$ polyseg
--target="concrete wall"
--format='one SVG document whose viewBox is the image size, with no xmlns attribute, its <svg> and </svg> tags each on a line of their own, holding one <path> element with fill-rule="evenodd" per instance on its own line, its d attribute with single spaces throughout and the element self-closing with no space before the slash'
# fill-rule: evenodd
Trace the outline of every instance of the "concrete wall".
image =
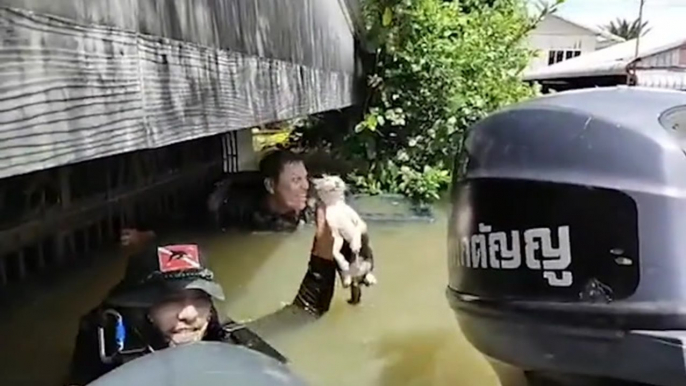
<svg viewBox="0 0 686 386">
<path fill-rule="evenodd" d="M 326 0 L 0 0 L 0 178 L 141 149 L 153 148 L 262 124 L 352 105 L 355 71 L 354 38 L 347 1 Z"/>
<path fill-rule="evenodd" d="M 254 149 L 252 129 L 243 129 L 238 131 L 237 132 L 237 144 L 238 152 L 237 150 L 238 162 L 238 171 L 253 171 L 258 170 L 259 162 L 259 156 Z"/>
</svg>

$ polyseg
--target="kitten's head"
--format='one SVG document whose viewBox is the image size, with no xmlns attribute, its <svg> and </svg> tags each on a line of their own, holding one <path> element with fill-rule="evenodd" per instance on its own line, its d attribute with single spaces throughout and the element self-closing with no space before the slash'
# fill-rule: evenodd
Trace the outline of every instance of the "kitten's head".
<svg viewBox="0 0 686 386">
<path fill-rule="evenodd" d="M 313 179 L 313 185 L 319 199 L 326 205 L 331 205 L 341 201 L 344 201 L 345 197 L 346 184 L 339 176 L 331 175 L 324 175 L 320 178 Z"/>
</svg>

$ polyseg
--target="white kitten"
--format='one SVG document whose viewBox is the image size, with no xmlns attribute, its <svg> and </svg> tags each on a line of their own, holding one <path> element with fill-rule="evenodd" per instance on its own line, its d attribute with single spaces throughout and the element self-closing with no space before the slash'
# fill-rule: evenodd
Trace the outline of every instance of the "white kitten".
<svg viewBox="0 0 686 386">
<path fill-rule="evenodd" d="M 345 202 L 345 194 L 346 186 L 344 181 L 338 176 L 325 175 L 321 178 L 313 179 L 314 185 L 318 198 L 325 206 L 325 213 L 326 221 L 331 230 L 334 241 L 333 250 L 333 255 L 342 273 L 343 287 L 351 286 L 353 279 L 365 281 L 369 285 L 376 284 L 376 279 L 371 272 L 373 265 L 370 261 L 366 261 L 359 256 L 362 245 L 362 235 L 367 232 L 367 225 L 360 217 L 356 211 Z M 352 264 L 347 261 L 341 251 L 345 241 L 347 241 L 354 256 Z"/>
</svg>

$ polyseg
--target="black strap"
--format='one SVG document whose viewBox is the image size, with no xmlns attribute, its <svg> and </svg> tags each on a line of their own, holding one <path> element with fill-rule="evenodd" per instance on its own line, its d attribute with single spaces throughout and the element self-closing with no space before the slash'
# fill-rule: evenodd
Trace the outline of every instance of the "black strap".
<svg viewBox="0 0 686 386">
<path fill-rule="evenodd" d="M 236 344 L 255 350 L 275 359 L 282 363 L 286 363 L 288 362 L 287 358 L 258 335 L 244 325 L 233 321 L 224 325 L 223 328 L 228 337 Z"/>
<path fill-rule="evenodd" d="M 334 293 L 337 267 L 336 262 L 332 260 L 322 258 L 312 255 L 309 262 L 307 271 L 302 281 L 298 292 L 293 303 L 295 305 L 319 316 L 321 316 L 329 310 L 330 304 Z"/>
<path fill-rule="evenodd" d="M 142 280 L 140 284 L 145 284 L 157 282 L 162 282 L 170 280 L 189 279 L 203 279 L 207 281 L 214 281 L 214 276 L 213 272 L 208 269 L 204 268 L 205 269 L 199 269 L 179 271 L 167 272 L 162 272 L 156 271 L 149 274 L 146 278 Z"/>
</svg>

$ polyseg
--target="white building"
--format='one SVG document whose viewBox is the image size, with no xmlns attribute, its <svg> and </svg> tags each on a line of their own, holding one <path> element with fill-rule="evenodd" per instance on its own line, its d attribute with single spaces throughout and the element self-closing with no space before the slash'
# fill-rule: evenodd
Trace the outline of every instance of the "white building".
<svg viewBox="0 0 686 386">
<path fill-rule="evenodd" d="M 544 67 L 591 52 L 592 52 L 625 40 L 600 29 L 581 25 L 556 14 L 552 14 L 546 17 L 528 36 L 528 45 L 538 51 L 538 56 L 530 64 L 527 70 L 533 70 Z"/>
<path fill-rule="evenodd" d="M 686 33 L 675 31 L 669 34 L 649 34 L 640 38 L 637 51 L 637 43 L 636 39 L 628 41 L 570 60 L 550 66 L 531 70 L 525 73 L 524 79 L 530 81 L 536 81 L 547 87 L 557 90 L 631 83 L 640 86 L 686 90 Z"/>
</svg>

